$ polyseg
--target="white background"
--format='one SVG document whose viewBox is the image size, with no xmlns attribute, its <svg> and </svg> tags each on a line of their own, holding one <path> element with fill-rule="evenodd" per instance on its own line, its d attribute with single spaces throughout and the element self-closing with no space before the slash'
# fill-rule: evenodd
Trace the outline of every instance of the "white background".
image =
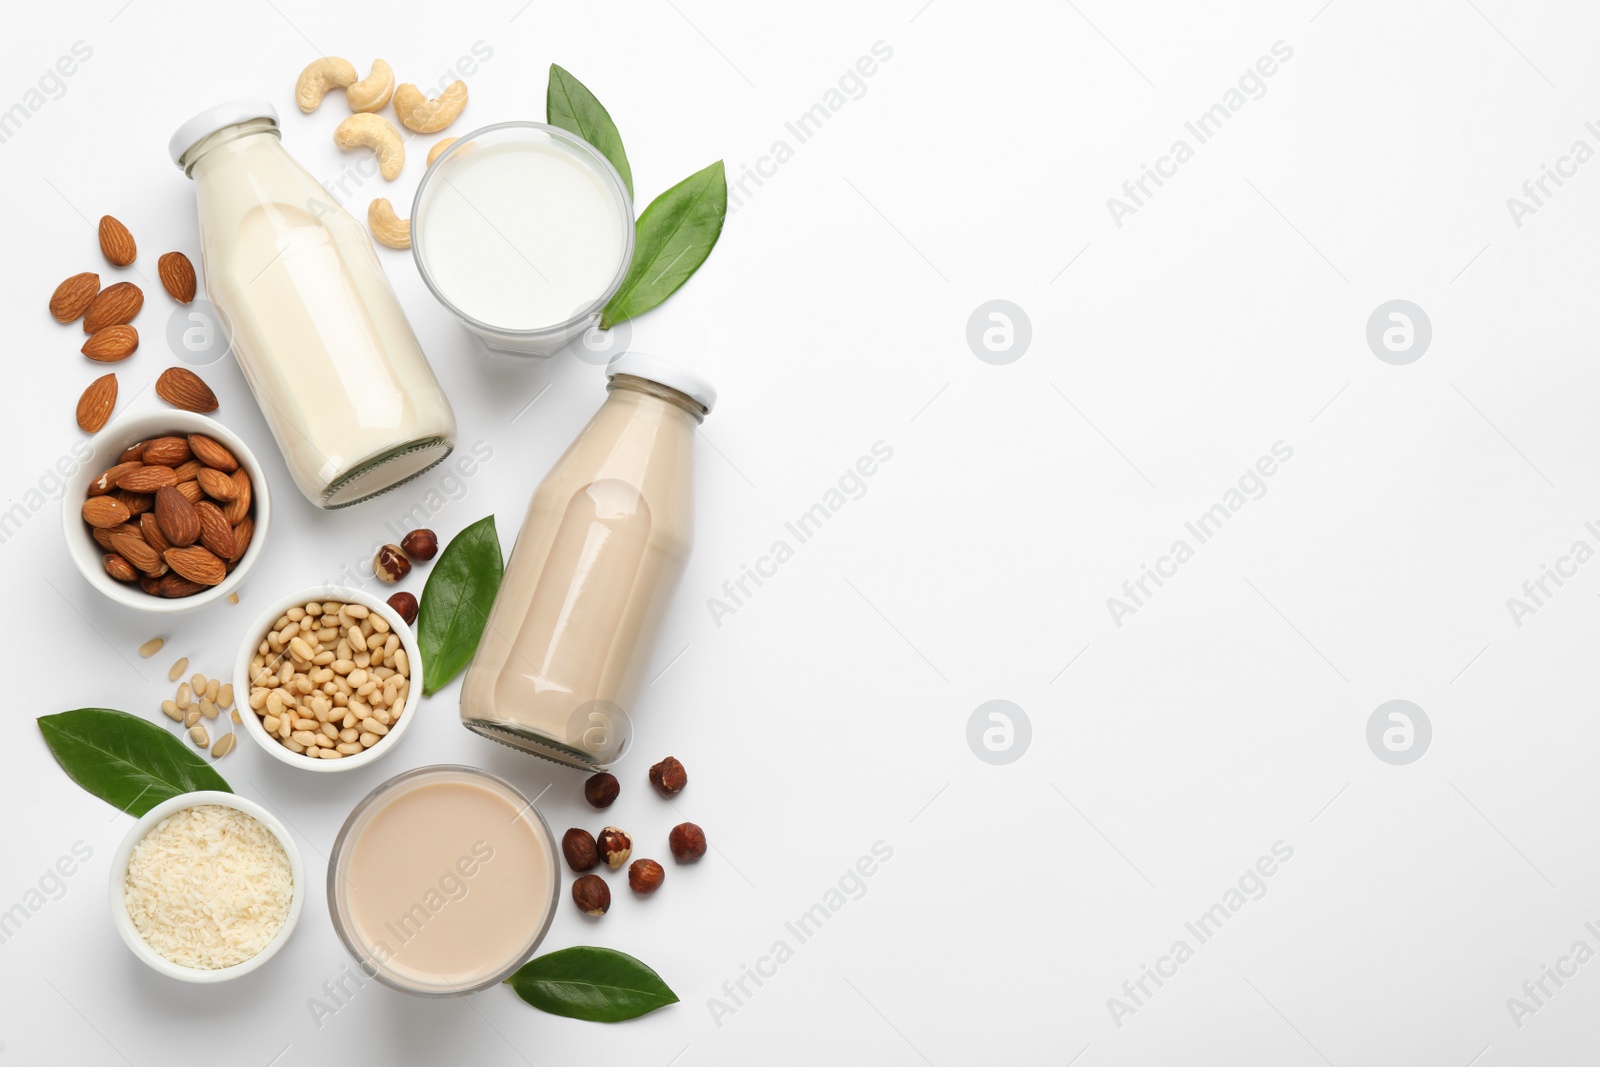
<svg viewBox="0 0 1600 1067">
<path fill-rule="evenodd" d="M 735 179 L 785 138 L 795 153 L 729 219 L 719 248 L 670 304 L 633 323 L 632 345 L 700 366 L 722 390 L 697 455 L 699 544 L 656 652 L 614 818 L 659 854 L 667 827 L 687 816 L 704 825 L 716 850 L 643 904 L 624 891 L 598 924 L 564 903 L 544 946 L 613 945 L 653 963 L 683 1001 L 635 1023 L 606 1027 L 540 1015 L 504 989 L 436 1003 L 369 986 L 319 1028 L 307 1002 L 349 962 L 330 929 L 318 873 L 294 940 L 258 974 L 219 988 L 184 987 L 145 970 L 117 939 L 106 910 L 108 860 L 131 821 L 67 781 L 38 738 L 34 716 L 94 704 L 158 716 L 174 656 L 222 674 L 261 603 L 366 561 L 385 529 L 441 478 L 335 515 L 297 496 L 232 359 L 205 369 L 227 422 L 257 448 L 276 493 L 272 538 L 238 605 L 163 623 L 108 605 L 71 568 L 52 500 L 1 545 L 12 739 L 0 747 L 0 909 L 20 901 L 78 840 L 94 855 L 0 950 L 0 1064 L 666 1063 L 1525 1064 L 1577 1062 L 1597 1049 L 1600 962 L 1588 962 L 1518 1027 L 1506 1002 L 1600 923 L 1593 639 L 1600 628 L 1600 563 L 1589 563 L 1518 627 L 1505 603 L 1597 520 L 1595 294 L 1600 161 L 1586 165 L 1518 228 L 1505 203 L 1600 119 L 1592 8 L 1499 0 L 982 4 L 964 0 L 766 6 L 709 0 L 341 5 L 279 0 L 206 5 L 107 0 L 17 8 L 0 38 L 0 108 L 11 106 L 78 40 L 94 55 L 0 150 L 6 236 L 5 507 L 21 503 L 80 438 L 70 411 L 97 369 L 44 310 L 56 282 L 86 268 L 145 287 L 141 351 L 121 366 L 122 412 L 159 406 L 148 386 L 171 358 L 154 259 L 170 247 L 198 253 L 192 188 L 164 155 L 176 123 L 218 99 L 265 94 L 284 112 L 284 145 L 322 179 L 352 164 L 330 143 L 343 100 L 304 117 L 291 102 L 296 72 L 319 52 L 392 62 L 401 79 L 430 83 L 480 41 L 489 48 L 460 128 L 542 115 L 547 64 L 557 60 L 596 90 L 622 128 L 642 201 L 720 156 Z M 432 520 L 442 539 L 493 511 L 508 547 L 533 486 L 603 397 L 597 368 L 570 357 L 535 364 L 491 358 L 428 297 L 406 254 L 382 255 L 460 418 L 462 448 L 483 440 L 494 454 Z M 479 763 L 536 794 L 555 828 L 602 821 L 581 803 L 578 776 L 486 743 L 457 726 L 454 686 L 430 699 L 401 751 L 367 772 L 298 774 L 247 744 L 219 766 L 237 790 L 284 812 L 314 873 L 355 800 L 390 774 L 436 760 Z M 1115 626 L 1106 604 L 1280 440 L 1294 456 L 1143 608 Z M 1281 39 L 1294 55 L 1144 207 L 1115 226 L 1106 204 Z M 706 604 L 880 440 L 894 457 L 736 613 L 715 624 Z M 1279 840 L 1294 857 L 1120 1027 L 1107 1005 Z M 708 1001 L 755 962 L 879 840 L 894 856 L 765 984 L 719 1020 Z M 1390 299 L 1414 300 L 1433 322 L 1432 346 L 1407 367 L 1380 362 L 1364 340 L 1368 315 Z M 1031 319 L 1032 345 L 1009 366 L 980 361 L 964 340 L 970 314 L 989 299 L 1014 301 Z M 1392 767 L 1367 748 L 1368 716 L 1397 697 L 1425 708 L 1434 738 L 1422 760 Z M 1020 760 L 993 767 L 967 747 L 967 718 L 991 698 L 1024 708 L 1033 738 Z M 807 144 L 785 130 L 880 40 L 894 54 Z M 106 268 L 92 226 L 103 212 L 125 220 L 141 244 L 135 270 Z M 647 792 L 646 766 L 670 751 L 691 770 L 676 810 Z M 426 145 L 416 144 L 402 178 L 350 192 L 358 216 L 374 194 L 409 203 Z M 133 650 L 156 633 L 168 646 L 149 662 Z"/>
</svg>

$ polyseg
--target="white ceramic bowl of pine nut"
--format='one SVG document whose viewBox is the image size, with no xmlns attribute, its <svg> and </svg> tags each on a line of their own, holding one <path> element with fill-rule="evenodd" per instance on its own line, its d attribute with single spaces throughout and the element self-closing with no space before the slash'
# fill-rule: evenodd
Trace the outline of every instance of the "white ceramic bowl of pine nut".
<svg viewBox="0 0 1600 1067">
<path fill-rule="evenodd" d="M 264 611 L 246 632 L 235 663 L 235 690 L 245 733 L 276 760 L 313 772 L 343 772 L 366 766 L 393 750 L 414 720 L 423 691 L 422 658 L 412 630 L 388 604 L 363 590 L 322 584 L 285 596 Z"/>
</svg>

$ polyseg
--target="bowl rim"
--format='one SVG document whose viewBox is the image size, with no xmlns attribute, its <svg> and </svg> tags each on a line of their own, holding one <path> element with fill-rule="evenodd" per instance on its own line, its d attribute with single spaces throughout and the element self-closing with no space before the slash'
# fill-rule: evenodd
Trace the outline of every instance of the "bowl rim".
<svg viewBox="0 0 1600 1067">
<path fill-rule="evenodd" d="M 305 587 L 275 600 L 257 616 L 246 630 L 236 654 L 233 676 L 236 705 L 241 713 L 241 728 L 259 746 L 275 759 L 302 770 L 320 773 L 335 773 L 355 770 L 375 762 L 393 749 L 407 732 L 419 712 L 423 689 L 423 668 L 421 652 L 414 632 L 391 606 L 371 593 L 353 587 L 325 583 Z M 399 637 L 410 667 L 410 689 L 402 716 L 390 732 L 362 754 L 338 759 L 310 759 L 290 751 L 268 736 L 260 718 L 248 704 L 250 690 L 249 671 L 250 662 L 263 635 L 277 617 L 292 607 L 303 605 L 309 601 L 330 599 L 359 603 L 382 615 Z"/>
<path fill-rule="evenodd" d="M 123 940 L 134 954 L 155 971 L 172 978 L 196 984 L 214 984 L 238 978 L 261 967 L 280 950 L 292 934 L 303 912 L 306 890 L 304 863 L 300 850 L 282 821 L 258 803 L 233 793 L 213 790 L 203 790 L 181 794 L 156 805 L 137 820 L 124 837 L 113 857 L 109 881 L 109 900 L 113 922 Z M 262 823 L 280 842 L 289 860 L 293 884 L 289 912 L 276 935 L 261 952 L 237 964 L 213 970 L 194 968 L 178 964 L 159 954 L 138 931 L 127 911 L 124 882 L 134 848 L 157 824 L 177 811 L 212 804 L 235 808 Z"/>
<path fill-rule="evenodd" d="M 117 604 L 151 615 L 175 615 L 201 610 L 236 591 L 262 554 L 270 530 L 271 494 L 265 473 L 252 449 L 239 435 L 209 416 L 178 409 L 125 413 L 90 438 L 91 453 L 67 482 L 62 501 L 62 525 L 69 557 L 90 585 Z M 254 529 L 250 546 L 236 567 L 215 587 L 188 597 L 169 599 L 144 593 L 138 586 L 119 583 L 105 573 L 101 560 L 104 553 L 81 518 L 82 501 L 89 482 L 114 464 L 104 461 L 106 454 L 118 454 L 130 444 L 154 435 L 167 435 L 175 432 L 203 434 L 214 438 L 230 449 L 251 478 Z"/>
</svg>

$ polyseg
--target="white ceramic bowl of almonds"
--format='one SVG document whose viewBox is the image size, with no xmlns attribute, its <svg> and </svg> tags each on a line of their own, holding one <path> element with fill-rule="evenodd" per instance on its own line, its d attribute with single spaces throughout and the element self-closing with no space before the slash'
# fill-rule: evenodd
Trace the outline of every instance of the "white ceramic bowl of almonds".
<svg viewBox="0 0 1600 1067">
<path fill-rule="evenodd" d="M 303 770 L 340 773 L 368 765 L 393 750 L 414 720 L 423 691 L 422 658 L 412 630 L 387 603 L 364 591 L 332 585 L 313 586 L 284 597 L 264 611 L 247 631 L 236 660 L 234 682 L 244 732 L 274 758 Z M 345 607 L 335 625 L 327 623 L 329 603 Z M 352 625 L 372 648 L 353 648 Z M 270 684 L 252 684 L 268 669 L 277 671 Z M 315 747 L 338 755 L 312 758 L 305 750 Z"/>
<path fill-rule="evenodd" d="M 193 983 L 217 983 L 240 977 L 259 968 L 277 953 L 292 935 L 303 909 L 306 881 L 302 855 L 285 826 L 261 805 L 235 794 L 217 791 L 197 791 L 176 796 L 148 810 L 127 833 L 112 860 L 109 885 L 112 920 L 122 938 L 135 955 L 154 970 L 169 977 Z M 207 805 L 234 809 L 247 815 L 266 829 L 282 848 L 288 863 L 291 888 L 286 914 L 270 941 L 257 953 L 237 963 L 209 970 L 175 962 L 158 952 L 139 929 L 129 907 L 128 874 L 137 846 L 170 816 Z M 220 909 L 211 908 L 211 919 L 222 913 Z"/>
<path fill-rule="evenodd" d="M 122 416 L 97 433 L 90 441 L 93 451 L 67 483 L 62 503 L 63 523 L 68 550 L 76 566 L 90 584 L 116 603 L 142 612 L 167 615 L 191 612 L 228 596 L 237 589 L 260 556 L 268 535 L 271 511 L 270 494 L 264 473 L 253 453 L 237 435 L 212 418 L 183 410 L 165 409 Z M 106 550 L 95 539 L 81 512 L 91 482 L 117 463 L 122 452 L 135 443 L 161 437 L 200 434 L 213 439 L 229 451 L 249 477 L 251 501 L 249 507 L 254 529 L 246 552 L 220 583 L 195 594 L 171 599 L 145 592 L 138 584 L 121 582 L 108 575 L 104 560 Z"/>
</svg>

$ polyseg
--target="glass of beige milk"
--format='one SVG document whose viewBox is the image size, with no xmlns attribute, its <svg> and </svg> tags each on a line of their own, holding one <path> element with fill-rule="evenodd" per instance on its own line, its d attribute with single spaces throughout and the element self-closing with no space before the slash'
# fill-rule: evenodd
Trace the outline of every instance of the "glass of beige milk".
<svg viewBox="0 0 1600 1067">
<path fill-rule="evenodd" d="M 423 280 L 441 302 L 492 349 L 523 355 L 549 356 L 592 326 L 625 277 L 633 254 L 635 229 L 631 199 L 618 173 L 597 149 L 568 131 L 536 122 L 506 122 L 464 134 L 432 163 L 419 185 L 411 213 L 412 252 Z"/>
<path fill-rule="evenodd" d="M 455 418 L 362 226 L 281 146 L 276 110 L 266 101 L 245 99 L 213 106 L 182 125 L 169 142 L 172 159 L 194 180 L 207 294 L 231 335 L 233 350 L 300 491 L 318 507 L 337 509 L 370 498 L 421 474 L 450 454 L 456 430 Z"/>
<path fill-rule="evenodd" d="M 508 782 L 475 768 L 436 764 L 411 770 L 382 783 L 356 806 L 341 829 L 328 860 L 327 897 L 335 932 L 365 973 L 394 988 L 419 996 L 451 996 L 485 989 L 504 980 L 532 955 L 551 925 L 563 879 L 550 827 L 529 799 Z"/>
</svg>

